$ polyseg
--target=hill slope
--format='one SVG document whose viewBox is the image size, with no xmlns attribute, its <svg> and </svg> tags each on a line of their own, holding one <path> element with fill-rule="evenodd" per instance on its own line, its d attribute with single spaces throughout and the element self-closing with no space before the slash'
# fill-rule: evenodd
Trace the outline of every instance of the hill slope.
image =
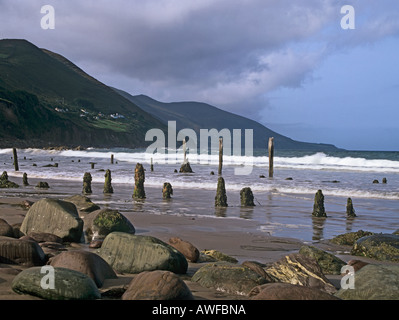
<svg viewBox="0 0 399 320">
<path fill-rule="evenodd" d="M 269 137 L 274 137 L 275 145 L 275 149 L 286 150 L 326 151 L 338 150 L 335 146 L 327 144 L 323 144 L 299 142 L 279 134 L 271 130 L 257 122 L 241 116 L 228 112 L 222 110 L 205 103 L 193 102 L 179 102 L 165 103 L 157 101 L 145 95 L 139 95 L 133 96 L 123 91 L 115 89 L 115 90 L 150 114 L 167 124 L 168 120 L 176 121 L 177 131 L 186 128 L 192 128 L 198 135 L 200 129 L 210 129 L 214 128 L 220 130 L 226 128 L 231 130 L 236 129 L 241 129 L 242 135 L 242 146 L 244 143 L 244 129 L 253 129 L 253 136 L 254 148 L 265 149 L 267 148 Z"/>
<path fill-rule="evenodd" d="M 156 128 L 165 129 L 164 124 L 147 113 L 132 102 L 124 98 L 105 85 L 93 78 L 71 62 L 62 56 L 37 47 L 25 40 L 0 39 L 0 130 L 1 146 L 12 146 L 38 147 L 52 145 L 107 147 L 140 147 L 146 145 L 145 134 L 149 129 Z"/>
</svg>

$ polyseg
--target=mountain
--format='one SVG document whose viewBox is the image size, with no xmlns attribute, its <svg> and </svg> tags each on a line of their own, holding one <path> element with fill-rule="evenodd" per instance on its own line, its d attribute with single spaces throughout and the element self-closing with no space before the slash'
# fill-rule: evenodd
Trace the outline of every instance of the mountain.
<svg viewBox="0 0 399 320">
<path fill-rule="evenodd" d="M 78 146 L 95 147 L 143 147 L 149 143 L 145 141 L 145 134 L 149 129 L 158 128 L 165 130 L 166 126 L 161 122 L 104 84 L 96 80 L 64 57 L 45 49 L 41 49 L 26 40 L 5 39 L 0 41 L 0 147 L 40 147 L 64 145 L 70 147 Z"/>
<path fill-rule="evenodd" d="M 241 141 L 244 147 L 244 135 L 245 129 L 253 129 L 253 147 L 259 149 L 267 149 L 269 137 L 274 137 L 275 149 L 280 150 L 326 151 L 339 150 L 335 146 L 328 144 L 311 143 L 296 141 L 275 132 L 255 121 L 220 109 L 205 103 L 195 102 L 181 102 L 163 103 L 144 95 L 139 95 L 133 96 L 121 90 L 114 89 L 127 99 L 134 103 L 147 112 L 157 118 L 165 124 L 169 121 L 176 121 L 176 127 L 178 131 L 184 128 L 190 128 L 194 130 L 199 138 L 199 129 L 210 129 L 214 128 L 219 131 L 225 128 L 230 130 L 237 129 L 241 129 L 242 135 Z"/>
</svg>

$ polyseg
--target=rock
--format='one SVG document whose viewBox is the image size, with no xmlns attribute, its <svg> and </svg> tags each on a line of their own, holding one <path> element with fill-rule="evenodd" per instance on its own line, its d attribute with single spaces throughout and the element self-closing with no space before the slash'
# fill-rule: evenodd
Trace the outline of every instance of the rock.
<svg viewBox="0 0 399 320">
<path fill-rule="evenodd" d="M 317 288 L 331 294 L 336 292 L 336 289 L 324 275 L 319 265 L 316 260 L 300 254 L 294 253 L 286 256 L 275 262 L 268 268 L 265 271 L 270 275 L 281 282 L 293 284 L 298 284 L 304 286 Z"/>
<path fill-rule="evenodd" d="M 255 206 L 254 201 L 254 197 L 251 188 L 247 187 L 242 189 L 241 188 L 240 195 L 241 206 Z"/>
<path fill-rule="evenodd" d="M 347 265 L 348 265 L 353 267 L 355 272 L 359 271 L 360 269 L 369 264 L 369 263 L 359 260 L 351 260 L 349 261 L 348 261 Z"/>
<path fill-rule="evenodd" d="M 340 300 L 340 299 L 332 295 L 320 290 L 316 288 L 308 287 L 286 283 L 268 283 L 263 285 L 253 288 L 249 294 L 250 300 Z"/>
<path fill-rule="evenodd" d="M 122 296 L 122 300 L 192 300 L 194 299 L 190 290 L 182 279 L 175 274 L 169 271 L 164 271 L 158 270 L 156 271 L 150 271 L 142 272 L 135 277 L 130 283 L 126 291 Z"/>
<path fill-rule="evenodd" d="M 66 251 L 61 253 L 57 255 L 51 259 L 50 265 L 54 267 L 61 267 L 73 270 L 78 271 L 90 277 L 96 283 L 97 287 L 102 287 L 103 283 L 105 279 L 115 279 L 118 277 L 114 271 L 105 260 L 98 255 L 92 252 L 86 251 L 74 250 L 76 251 Z"/>
<path fill-rule="evenodd" d="M 373 179 L 373 184 L 379 184 L 379 182 L 376 178 L 374 181 Z"/>
<path fill-rule="evenodd" d="M 338 258 L 332 254 L 317 248 L 313 246 L 302 246 L 299 251 L 299 253 L 308 257 L 315 259 L 321 268 L 323 274 L 337 275 L 341 274 L 341 268 L 346 265 L 346 262 Z"/>
<path fill-rule="evenodd" d="M 387 183 L 387 178 L 384 177 L 382 180 L 382 183 L 385 184 Z"/>
<path fill-rule="evenodd" d="M 106 171 L 105 177 L 105 181 L 104 186 L 103 193 L 113 193 L 113 188 L 111 182 L 112 180 L 111 176 L 111 172 L 108 168 Z"/>
<path fill-rule="evenodd" d="M 85 172 L 84 174 L 83 181 L 83 188 L 82 193 L 85 194 L 92 194 L 92 190 L 91 186 L 92 178 L 91 174 L 89 172 Z"/>
<path fill-rule="evenodd" d="M 34 203 L 27 213 L 21 225 L 21 232 L 28 234 L 31 232 L 41 232 L 54 234 L 61 238 L 64 242 L 80 242 L 83 234 L 83 220 L 78 216 L 78 212 L 75 205 L 73 203 L 65 201 L 52 199 L 43 199 Z"/>
<path fill-rule="evenodd" d="M 189 242 L 181 239 L 177 237 L 173 237 L 169 239 L 169 244 L 180 252 L 191 262 L 197 262 L 199 258 L 199 250 L 193 245 Z"/>
<path fill-rule="evenodd" d="M 399 266 L 395 265 L 378 265 L 368 264 L 354 274 L 354 289 L 341 289 L 334 295 L 339 298 L 346 300 L 398 300 L 399 298 L 398 292 L 399 284 Z"/>
<path fill-rule="evenodd" d="M 28 209 L 35 203 L 29 200 L 23 200 L 21 203 L 21 207 L 25 209 Z"/>
<path fill-rule="evenodd" d="M 314 205 L 312 215 L 316 217 L 326 217 L 326 214 L 324 204 L 324 196 L 322 192 L 322 190 L 318 190 L 316 194 L 315 193 Z"/>
<path fill-rule="evenodd" d="M 42 249 L 35 241 L 23 240 L 7 237 L 0 237 L 0 263 L 13 264 L 17 264 L 29 267 L 34 266 L 38 266 L 46 264 L 46 257 Z"/>
<path fill-rule="evenodd" d="M 96 249 L 101 247 L 103 242 L 104 241 L 99 239 L 97 240 L 92 240 L 89 244 L 89 248 Z"/>
<path fill-rule="evenodd" d="M 137 162 L 135 169 L 135 185 L 133 193 L 133 198 L 138 199 L 144 199 L 146 198 L 144 186 L 145 178 L 145 173 L 142 164 L 138 163 Z"/>
<path fill-rule="evenodd" d="M 12 283 L 12 289 L 19 294 L 27 294 L 50 300 L 81 300 L 100 299 L 101 295 L 96 285 L 92 279 L 83 273 L 74 270 L 58 267 L 54 268 L 54 275 L 53 279 L 54 289 L 50 289 L 49 287 L 53 282 L 49 280 L 50 276 L 50 270 L 39 267 L 32 267 L 21 272 L 15 277 Z M 43 283 L 42 281 L 43 277 L 48 283 Z"/>
<path fill-rule="evenodd" d="M 224 177 L 219 177 L 218 179 L 216 196 L 215 197 L 215 207 L 226 207 L 228 206 L 227 201 L 227 197 L 225 187 L 225 182 L 223 178 Z"/>
<path fill-rule="evenodd" d="M 64 199 L 64 201 L 72 202 L 76 207 L 79 213 L 89 213 L 100 209 L 100 207 L 92 202 L 88 197 L 81 195 L 75 195 Z"/>
<path fill-rule="evenodd" d="M 29 232 L 28 235 L 29 237 L 38 243 L 47 242 L 52 242 L 61 243 L 63 242 L 61 238 L 56 235 L 50 233 L 38 232 Z"/>
<path fill-rule="evenodd" d="M 335 244 L 353 246 L 356 241 L 361 238 L 367 236 L 372 235 L 373 233 L 367 231 L 359 230 L 355 232 L 346 233 L 341 235 L 338 235 L 329 241 Z"/>
<path fill-rule="evenodd" d="M 202 286 L 208 288 L 213 288 L 219 291 L 240 295 L 246 295 L 256 286 L 267 283 L 267 280 L 251 269 L 244 266 L 239 266 L 226 263 L 209 263 L 199 269 L 192 277 L 191 281 L 197 282 Z"/>
<path fill-rule="evenodd" d="M 359 256 L 363 256 L 374 259 L 384 261 L 384 260 L 393 261 L 399 261 L 399 236 L 392 234 L 376 234 L 364 237 L 363 237 L 356 241 L 352 249 L 351 254 Z"/>
<path fill-rule="evenodd" d="M 162 189 L 163 199 L 170 199 L 173 194 L 173 190 L 172 186 L 169 182 L 165 182 L 163 185 L 163 191 Z"/>
<path fill-rule="evenodd" d="M 3 171 L 2 175 L 0 177 L 0 188 L 19 188 L 19 185 L 13 182 L 8 180 L 8 175 L 6 171 Z"/>
<path fill-rule="evenodd" d="M 14 237 L 14 231 L 12 226 L 8 224 L 5 220 L 0 218 L 0 236 L 13 237 Z"/>
<path fill-rule="evenodd" d="M 238 262 L 235 258 L 225 254 L 219 251 L 215 250 L 204 250 L 202 253 L 205 255 L 209 256 L 216 260 L 217 261 L 223 261 L 231 263 L 238 263 Z"/>
<path fill-rule="evenodd" d="M 109 234 L 116 231 L 129 233 L 134 235 L 135 229 L 133 225 L 124 215 L 120 213 L 116 210 L 106 209 L 102 209 L 85 216 L 84 221 L 84 234 L 88 243 L 94 240 L 103 240 Z"/>
<path fill-rule="evenodd" d="M 353 207 L 352 199 L 350 198 L 347 199 L 346 213 L 348 218 L 351 218 L 356 217 L 355 211 Z"/>
<path fill-rule="evenodd" d="M 158 239 L 150 236 L 138 236 L 126 233 L 118 232 L 113 232 L 106 237 L 99 251 L 99 255 L 106 261 L 118 272 L 123 273 L 139 273 L 143 271 L 165 270 L 181 274 L 187 273 L 188 264 L 186 259 L 178 250 Z"/>
<path fill-rule="evenodd" d="M 193 173 L 192 169 L 189 162 L 187 160 L 187 162 L 182 164 L 179 171 L 181 173 Z"/>
<path fill-rule="evenodd" d="M 268 275 L 264 269 L 264 267 L 261 263 L 254 261 L 244 261 L 241 265 L 250 269 L 266 279 L 269 282 L 274 282 L 275 280 L 269 274 Z"/>
<path fill-rule="evenodd" d="M 37 183 L 36 188 L 45 189 L 49 189 L 50 187 L 48 183 L 46 182 L 41 182 L 43 181 Z"/>
</svg>

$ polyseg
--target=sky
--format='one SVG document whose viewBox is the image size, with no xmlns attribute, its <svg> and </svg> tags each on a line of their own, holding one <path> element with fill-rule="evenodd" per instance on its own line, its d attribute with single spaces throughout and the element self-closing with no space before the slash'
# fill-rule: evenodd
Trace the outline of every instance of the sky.
<svg viewBox="0 0 399 320">
<path fill-rule="evenodd" d="M 25 39 L 38 46 L 61 54 L 103 83 L 126 91 L 133 95 L 144 94 L 162 102 L 183 101 L 205 102 L 222 109 L 256 120 L 274 131 L 300 141 L 334 144 L 338 147 L 353 150 L 399 151 L 399 1 L 395 0 L 195 0 L 111 0 L 0 0 L 0 38 Z M 49 23 L 47 11 L 40 11 L 45 4 L 54 7 L 54 29 L 42 28 Z M 347 5 L 351 6 L 353 11 L 340 10 Z M 344 27 L 353 22 L 350 29 Z"/>
</svg>

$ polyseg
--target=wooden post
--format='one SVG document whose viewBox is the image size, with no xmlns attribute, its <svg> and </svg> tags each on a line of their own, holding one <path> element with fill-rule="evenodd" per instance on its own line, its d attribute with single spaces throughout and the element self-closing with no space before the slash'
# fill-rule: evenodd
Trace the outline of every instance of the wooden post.
<svg viewBox="0 0 399 320">
<path fill-rule="evenodd" d="M 15 171 L 19 171 L 18 160 L 17 156 L 17 152 L 16 148 L 13 148 L 13 152 L 14 164 Z"/>
<path fill-rule="evenodd" d="M 184 138 L 183 143 L 184 160 L 183 163 L 185 164 L 187 161 L 187 157 L 186 142 L 186 138 Z"/>
<path fill-rule="evenodd" d="M 221 175 L 222 173 L 223 157 L 223 138 L 219 138 L 219 161 L 218 174 Z"/>
<path fill-rule="evenodd" d="M 111 154 L 111 164 L 114 164 L 114 156 L 115 155 Z"/>
<path fill-rule="evenodd" d="M 151 158 L 151 162 L 150 167 L 151 172 L 155 171 L 154 170 L 153 163 L 153 158 Z"/>
<path fill-rule="evenodd" d="M 269 159 L 269 178 L 273 178 L 273 168 L 274 150 L 274 138 L 272 137 L 270 138 L 269 139 L 268 147 Z"/>
</svg>

